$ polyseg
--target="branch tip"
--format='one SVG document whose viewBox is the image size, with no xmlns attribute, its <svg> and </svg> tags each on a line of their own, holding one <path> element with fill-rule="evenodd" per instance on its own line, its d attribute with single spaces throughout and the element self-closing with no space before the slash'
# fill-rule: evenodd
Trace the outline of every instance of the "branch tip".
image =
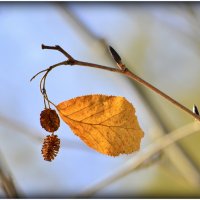
<svg viewBox="0 0 200 200">
<path fill-rule="evenodd" d="M 46 69 L 41 71 L 34 75 L 30 80 L 30 82 L 40 74 L 44 72 L 48 71 L 49 68 Z"/>
<path fill-rule="evenodd" d="M 45 47 L 44 43 L 43 45 L 42 43 L 41 48 L 44 49 Z"/>
</svg>

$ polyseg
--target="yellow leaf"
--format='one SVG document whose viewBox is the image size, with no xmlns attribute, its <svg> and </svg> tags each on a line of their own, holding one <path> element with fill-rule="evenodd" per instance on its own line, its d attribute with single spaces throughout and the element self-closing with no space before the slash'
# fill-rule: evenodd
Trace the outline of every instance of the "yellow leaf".
<svg viewBox="0 0 200 200">
<path fill-rule="evenodd" d="M 78 136 L 90 147 L 101 153 L 113 156 L 117 156 L 124 153 L 128 154 L 134 151 L 139 150 L 141 138 L 143 137 L 143 132 L 140 127 L 138 123 L 137 118 L 135 115 L 135 110 L 131 103 L 130 103 L 123 97 L 114 96 L 98 95 L 88 95 L 75 98 L 61 103 L 57 105 L 57 109 L 61 117 L 70 127 L 74 133 Z"/>
</svg>

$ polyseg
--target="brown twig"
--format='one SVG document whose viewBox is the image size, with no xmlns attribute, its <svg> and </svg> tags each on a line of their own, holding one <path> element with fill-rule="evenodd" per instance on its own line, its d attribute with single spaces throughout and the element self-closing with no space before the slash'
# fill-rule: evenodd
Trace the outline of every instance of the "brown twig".
<svg viewBox="0 0 200 200">
<path fill-rule="evenodd" d="M 122 69 L 118 69 L 105 66 L 87 62 L 76 60 L 69 54 L 59 46 L 58 45 L 54 46 L 50 46 L 44 45 L 42 43 L 42 49 L 48 49 L 60 51 L 63 55 L 64 54 L 68 59 L 69 60 L 53 65 L 56 66 L 50 69 L 44 70 L 41 73 L 45 71 L 46 71 L 45 75 L 42 77 L 46 79 L 46 77 L 51 70 L 56 67 L 62 65 L 74 65 L 83 66 L 101 69 L 118 73 L 122 74 L 139 83 L 145 86 L 158 94 L 187 113 L 199 121 L 200 121 L 200 116 L 194 113 L 189 109 L 184 106 L 180 103 L 175 100 L 174 99 L 163 92 L 149 83 L 138 76 L 136 75 L 128 69 L 126 68 Z M 34 76 L 31 80 L 37 76 L 40 72 Z M 45 99 L 51 103 L 48 99 Z M 45 88 L 45 85 L 42 86 Z"/>
<path fill-rule="evenodd" d="M 65 65 L 69 63 L 67 61 L 63 61 L 63 62 L 58 63 L 49 67 L 48 68 L 43 70 L 39 72 L 30 79 L 30 81 L 31 81 L 40 74 L 44 72 L 50 71 L 51 70 L 56 67 L 61 65 Z"/>
<path fill-rule="evenodd" d="M 70 60 L 72 61 L 73 59 L 74 58 L 70 55 L 63 49 L 58 45 L 54 46 L 47 46 L 43 44 L 41 45 L 42 49 L 48 49 L 55 50 L 59 51 L 63 54 Z"/>
</svg>

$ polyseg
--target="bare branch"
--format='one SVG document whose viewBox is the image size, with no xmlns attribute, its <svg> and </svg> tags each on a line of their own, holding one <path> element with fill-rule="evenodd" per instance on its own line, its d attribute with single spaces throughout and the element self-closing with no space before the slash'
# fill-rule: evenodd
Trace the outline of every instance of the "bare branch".
<svg viewBox="0 0 200 200">
<path fill-rule="evenodd" d="M 66 54 L 67 59 L 68 57 L 68 63 L 66 64 L 75 65 L 84 66 L 96 68 L 114 72 L 120 73 L 145 86 L 159 95 L 163 97 L 167 100 L 181 109 L 199 121 L 200 121 L 200 116 L 194 113 L 189 109 L 184 106 L 180 103 L 175 100 L 171 97 L 160 90 L 146 81 L 141 78 L 126 68 L 121 69 L 117 69 L 105 66 L 87 62 L 81 61 L 76 60 L 73 58 L 65 51 L 59 46 L 50 46 L 42 45 L 42 48 L 48 49 L 52 49 L 56 50 L 61 51 L 61 48 Z M 48 74 L 48 70 L 45 75 L 46 77 Z M 44 86 L 45 88 L 45 85 Z"/>
<path fill-rule="evenodd" d="M 6 162 L 4 158 L 3 157 L 2 153 L 0 151 L 0 185 L 4 191 L 8 199 L 9 198 L 18 198 L 20 197 L 15 186 L 15 184 L 12 177 L 11 173 L 7 165 L 6 166 Z"/>
<path fill-rule="evenodd" d="M 42 49 L 48 49 L 55 50 L 59 51 L 64 55 L 70 60 L 73 60 L 73 57 L 69 54 L 62 48 L 58 45 L 52 46 L 47 46 L 43 44 L 41 45 Z"/>
<path fill-rule="evenodd" d="M 49 67 L 48 68 L 41 71 L 34 75 L 30 80 L 31 81 L 35 78 L 40 74 L 44 72 L 50 71 L 54 68 L 58 66 L 65 65 L 69 64 L 69 61 L 63 61 L 61 62 L 60 62 Z"/>
</svg>

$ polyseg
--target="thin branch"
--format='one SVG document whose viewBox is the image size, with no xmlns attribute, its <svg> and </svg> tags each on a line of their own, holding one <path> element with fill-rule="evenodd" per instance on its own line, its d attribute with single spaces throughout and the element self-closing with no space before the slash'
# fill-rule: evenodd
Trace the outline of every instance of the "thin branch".
<svg viewBox="0 0 200 200">
<path fill-rule="evenodd" d="M 184 106 L 180 103 L 175 100 L 171 97 L 160 90 L 149 83 L 138 76 L 136 75 L 132 72 L 126 68 L 126 70 L 114 69 L 115 68 L 106 67 L 101 65 L 97 65 L 97 64 L 80 61 L 76 60 L 74 60 L 74 65 L 86 66 L 95 68 L 102 69 L 114 72 L 120 73 L 139 83 L 154 91 L 156 93 L 163 97 L 170 102 L 178 107 L 192 116 L 196 119 L 200 121 L 200 119 L 199 115 L 197 115 L 192 111 Z"/>
<path fill-rule="evenodd" d="M 34 75 L 30 80 L 31 81 L 40 74 L 47 71 L 49 69 L 45 69 L 41 71 Z"/>
<path fill-rule="evenodd" d="M 89 197 L 93 195 L 98 191 L 102 190 L 102 189 L 123 177 L 130 173 L 148 159 L 162 150 L 168 147 L 179 140 L 180 140 L 192 134 L 197 133 L 200 129 L 200 124 L 196 122 L 193 122 L 182 127 L 157 139 L 151 144 L 139 152 L 134 156 L 130 160 L 123 164 L 123 166 L 114 171 L 106 177 L 92 184 L 92 186 L 89 186 L 84 190 L 78 194 L 78 197 Z M 200 177 L 193 177 L 194 179 L 190 181 L 193 181 L 196 188 L 199 188 L 200 182 Z"/>
<path fill-rule="evenodd" d="M 148 88 L 152 90 L 156 93 L 163 97 L 167 100 L 181 109 L 186 112 L 190 115 L 192 116 L 199 121 L 200 121 L 200 116 L 195 114 L 194 112 L 189 109 L 184 106 L 180 103 L 175 100 L 174 99 L 163 92 L 146 81 L 142 79 L 130 71 L 128 70 L 124 72 L 125 75 L 141 84 L 146 86 Z"/>
<path fill-rule="evenodd" d="M 124 74 L 124 73 L 125 72 L 120 69 L 113 68 L 105 66 L 92 63 L 82 61 L 74 60 L 74 64 L 72 65 L 77 65 L 82 66 L 94 68 L 101 69 L 113 72 Z"/>
<path fill-rule="evenodd" d="M 70 56 L 72 55 L 70 55 L 62 48 L 58 45 L 54 46 L 47 46 L 43 44 L 41 45 L 42 49 L 48 49 L 55 50 L 59 51 L 64 55 L 70 60 L 72 60 L 74 59 Z"/>
<path fill-rule="evenodd" d="M 34 79 L 40 74 L 44 72 L 45 72 L 49 71 L 58 66 L 65 65 L 69 64 L 69 62 L 65 61 L 61 61 L 63 62 L 60 62 L 49 67 L 48 68 L 41 71 L 34 75 L 30 80 L 31 81 Z"/>
<path fill-rule="evenodd" d="M 80 61 L 76 60 L 74 60 L 74 64 L 72 65 L 77 65 L 91 67 L 106 70 L 123 74 L 133 80 L 143 85 L 152 90 L 158 94 L 163 97 L 167 100 L 192 116 L 196 119 L 200 121 L 200 119 L 199 115 L 197 115 L 192 111 L 184 106 L 180 103 L 175 100 L 171 97 L 160 90 L 149 83 L 138 76 L 136 75 L 132 72 L 126 68 L 126 70 L 114 69 L 115 68 L 106 67 L 101 65 L 97 65 L 97 64 Z"/>
<path fill-rule="evenodd" d="M 101 69 L 109 71 L 116 72 L 122 74 L 139 83 L 145 86 L 156 93 L 163 97 L 167 100 L 181 109 L 199 121 L 200 121 L 200 116 L 194 113 L 189 109 L 184 106 L 180 103 L 175 100 L 171 97 L 166 94 L 157 88 L 141 78 L 126 68 L 122 69 L 117 69 L 105 66 L 87 62 L 75 60 L 75 59 L 59 46 L 58 45 L 54 46 L 52 46 L 42 45 L 43 49 L 51 49 L 61 51 L 61 49 L 62 49 L 62 53 L 68 58 L 68 61 L 66 61 L 67 64 L 74 65 L 84 66 L 89 67 Z M 48 70 L 46 74 L 47 76 L 48 72 Z"/>
</svg>

